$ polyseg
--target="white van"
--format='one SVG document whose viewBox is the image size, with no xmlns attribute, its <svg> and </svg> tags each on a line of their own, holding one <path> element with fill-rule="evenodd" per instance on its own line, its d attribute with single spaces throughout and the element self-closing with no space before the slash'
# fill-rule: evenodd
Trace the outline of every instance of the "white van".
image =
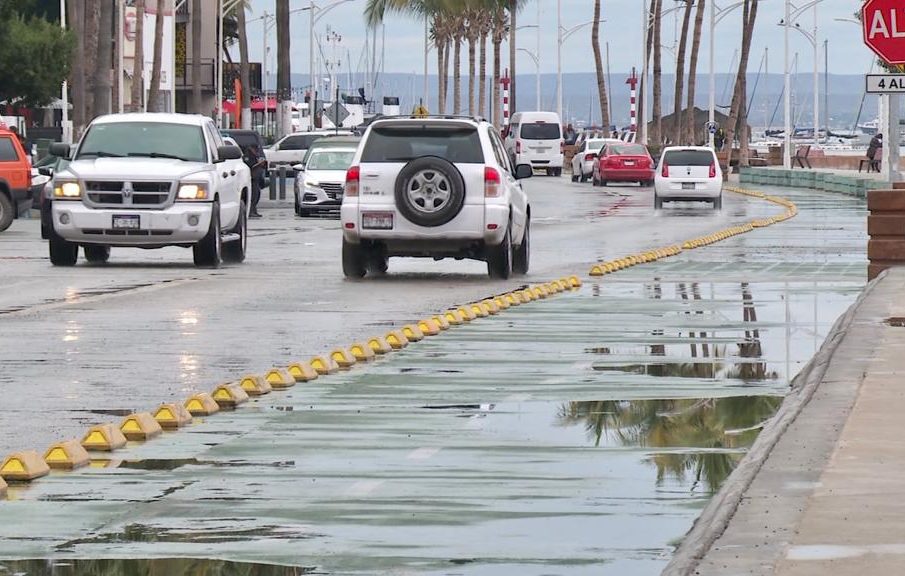
<svg viewBox="0 0 905 576">
<path fill-rule="evenodd" d="M 564 145 L 561 122 L 558 114 L 551 112 L 533 111 L 531 112 L 518 112 L 513 115 L 506 133 L 505 147 L 514 165 L 529 164 L 535 169 L 545 169 L 549 176 L 561 176 L 564 161 L 563 150 Z"/>
</svg>

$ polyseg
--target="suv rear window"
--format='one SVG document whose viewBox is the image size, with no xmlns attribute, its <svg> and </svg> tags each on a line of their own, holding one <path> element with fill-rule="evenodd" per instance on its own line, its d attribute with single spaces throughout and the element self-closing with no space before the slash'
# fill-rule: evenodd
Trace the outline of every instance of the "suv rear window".
<svg viewBox="0 0 905 576">
<path fill-rule="evenodd" d="M 10 137 L 2 136 L 4 137 L 0 137 L 0 162 L 13 162 L 18 160 L 17 152 L 12 142 Z"/>
<path fill-rule="evenodd" d="M 538 122 L 536 123 L 525 123 L 521 125 L 521 138 L 531 140 L 559 140 L 561 137 L 559 124 L 544 123 Z"/>
<path fill-rule="evenodd" d="M 433 125 L 411 126 L 396 126 L 389 125 L 372 128 L 362 151 L 361 163 L 405 163 L 422 156 L 437 156 L 453 163 L 465 163 L 484 164 L 482 148 L 477 130 L 471 126 L 460 125 L 444 126 Z"/>
<path fill-rule="evenodd" d="M 709 166 L 715 162 L 714 156 L 711 151 L 699 150 L 676 150 L 665 153 L 664 162 L 671 166 Z"/>
</svg>

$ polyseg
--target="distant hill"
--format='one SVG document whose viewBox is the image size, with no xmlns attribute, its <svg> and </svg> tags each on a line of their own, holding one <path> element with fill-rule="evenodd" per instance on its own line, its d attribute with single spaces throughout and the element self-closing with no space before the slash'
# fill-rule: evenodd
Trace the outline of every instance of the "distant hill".
<svg viewBox="0 0 905 576">
<path fill-rule="evenodd" d="M 749 120 L 752 126 L 771 125 L 778 127 L 783 124 L 783 106 L 781 100 L 784 80 L 782 74 L 758 75 L 751 73 L 747 79 L 750 105 Z M 596 78 L 593 73 L 563 74 L 564 83 L 563 100 L 564 116 L 574 122 L 600 121 L 600 113 L 596 95 Z M 852 128 L 861 104 L 864 80 L 860 75 L 831 75 L 829 77 L 829 106 L 832 126 L 837 129 Z M 378 82 L 382 95 L 400 96 L 403 111 L 410 111 L 423 95 L 423 75 L 391 73 L 382 75 Z M 795 112 L 799 125 L 806 126 L 812 121 L 812 96 L 813 78 L 810 73 L 793 76 L 793 98 L 796 103 Z M 624 82 L 628 75 L 624 73 L 612 73 L 612 110 L 615 123 L 625 126 L 629 121 L 629 86 Z M 536 105 L 536 75 L 530 74 L 517 76 L 517 107 L 522 110 L 534 109 Z M 552 74 L 541 74 L 541 108 L 553 111 L 556 107 L 555 96 L 556 76 Z M 717 107 L 728 107 L 732 88 L 732 75 L 718 73 L 715 77 Z M 697 81 L 696 106 L 707 110 L 709 78 L 707 73 L 699 73 Z M 672 75 L 663 75 L 663 114 L 672 113 L 674 80 Z M 877 115 L 877 98 L 869 95 L 864 101 L 860 122 L 872 119 Z M 431 113 L 436 111 L 436 76 L 429 76 L 430 95 L 427 103 Z M 308 75 L 293 74 L 293 87 L 300 88 L 308 86 Z M 463 110 L 467 109 L 467 78 L 463 77 L 462 93 Z M 821 97 L 821 119 L 823 116 L 824 81 L 822 73 L 819 78 Z M 450 80 L 448 106 L 452 107 L 452 84 Z M 356 80 L 356 90 L 364 81 Z M 489 103 L 490 80 L 488 76 L 488 98 Z M 346 77 L 344 84 L 350 83 Z"/>
</svg>

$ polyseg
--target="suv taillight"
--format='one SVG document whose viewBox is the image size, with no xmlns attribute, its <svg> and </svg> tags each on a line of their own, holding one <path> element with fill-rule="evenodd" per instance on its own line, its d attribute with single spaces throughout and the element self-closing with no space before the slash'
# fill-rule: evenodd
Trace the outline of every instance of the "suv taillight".
<svg viewBox="0 0 905 576">
<path fill-rule="evenodd" d="M 490 167 L 485 167 L 484 176 L 484 191 L 485 197 L 491 198 L 500 196 L 501 190 L 501 181 L 499 172 L 495 169 Z"/>
<path fill-rule="evenodd" d="M 596 158 L 596 154 L 592 153 L 589 153 L 585 155 L 584 160 L 587 161 L 592 161 Z"/>
<path fill-rule="evenodd" d="M 665 160 L 664 159 L 662 166 L 661 172 L 661 176 L 664 178 L 668 178 L 669 176 L 669 167 Z"/>
<path fill-rule="evenodd" d="M 516 154 L 520 154 L 521 152 L 521 142 L 520 140 L 516 140 L 515 147 Z"/>
<path fill-rule="evenodd" d="M 345 187 L 344 192 L 344 196 L 353 197 L 359 196 L 360 170 L 359 166 L 352 166 L 347 170 Z"/>
<path fill-rule="evenodd" d="M 709 173 L 709 178 L 716 178 L 716 164 L 717 163 L 713 162 L 710 164 Z"/>
</svg>

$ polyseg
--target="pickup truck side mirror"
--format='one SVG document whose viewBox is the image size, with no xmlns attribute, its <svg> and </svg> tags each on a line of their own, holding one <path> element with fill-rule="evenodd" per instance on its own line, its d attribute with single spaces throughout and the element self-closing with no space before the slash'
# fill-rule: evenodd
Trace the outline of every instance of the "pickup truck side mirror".
<svg viewBox="0 0 905 576">
<path fill-rule="evenodd" d="M 231 160 L 237 160 L 242 158 L 242 150 L 237 146 L 228 145 L 224 146 L 219 146 L 217 149 L 217 154 L 220 161 Z"/>
<path fill-rule="evenodd" d="M 292 165 L 292 169 L 297 172 L 304 172 L 305 170 L 305 165 L 300 163 Z"/>
<path fill-rule="evenodd" d="M 38 168 L 38 173 L 43 176 L 52 177 L 54 172 L 53 168 L 49 166 L 45 166 Z"/>
<path fill-rule="evenodd" d="M 515 179 L 519 180 L 529 178 L 533 176 L 533 168 L 528 164 L 520 164 L 516 167 L 515 174 Z"/>
<path fill-rule="evenodd" d="M 70 145 L 65 143 L 52 143 L 49 149 L 49 153 L 54 156 L 66 159 L 69 159 L 70 155 Z"/>
</svg>

